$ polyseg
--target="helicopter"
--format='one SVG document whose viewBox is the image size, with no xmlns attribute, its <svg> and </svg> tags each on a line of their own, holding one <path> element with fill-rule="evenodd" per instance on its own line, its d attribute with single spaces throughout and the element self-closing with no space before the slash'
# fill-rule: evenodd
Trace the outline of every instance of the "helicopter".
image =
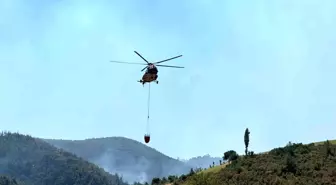
<svg viewBox="0 0 336 185">
<path fill-rule="evenodd" d="M 152 63 L 147 60 L 141 55 L 136 51 L 134 51 L 139 57 L 143 59 L 146 63 L 136 63 L 130 62 L 112 61 L 109 62 L 119 63 L 130 64 L 144 65 L 148 65 L 142 69 L 141 72 L 145 70 L 146 70 L 142 77 L 142 79 L 137 82 L 141 82 L 143 86 L 145 83 L 156 82 L 158 85 L 159 81 L 157 80 L 158 76 L 158 71 L 157 67 L 164 67 L 179 68 L 183 68 L 185 67 L 177 66 L 165 65 L 159 64 L 170 60 L 172 60 L 183 56 L 181 55 L 177 56 L 167 59 Z"/>
</svg>

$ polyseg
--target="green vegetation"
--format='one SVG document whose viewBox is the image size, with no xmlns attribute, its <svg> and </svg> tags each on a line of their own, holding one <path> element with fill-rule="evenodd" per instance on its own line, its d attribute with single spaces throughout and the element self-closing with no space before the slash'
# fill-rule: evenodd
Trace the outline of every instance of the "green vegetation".
<svg viewBox="0 0 336 185">
<path fill-rule="evenodd" d="M 239 155 L 235 152 L 237 151 L 230 150 L 226 152 L 225 151 L 223 158 L 223 159 L 228 161 L 229 162 L 233 161 L 237 159 L 238 159 Z"/>
<path fill-rule="evenodd" d="M 199 171 L 199 173 L 211 173 L 218 172 L 223 168 L 224 168 L 229 164 L 227 163 L 219 165 L 203 170 Z"/>
<path fill-rule="evenodd" d="M 0 174 L 5 174 L 9 177 L 0 177 L 0 184 L 18 184 L 17 179 L 27 185 L 43 185 L 47 184 L 60 185 L 82 185 L 86 184 L 95 185 L 128 185 L 123 182 L 121 178 L 116 175 L 112 175 L 95 165 L 88 162 L 72 154 L 56 148 L 41 140 L 29 136 L 16 133 L 0 133 Z M 15 176 L 16 180 L 10 178 Z"/>
<path fill-rule="evenodd" d="M 336 184 L 336 145 L 335 141 L 329 141 L 314 143 L 306 145 L 299 143 L 295 144 L 290 142 L 284 147 L 276 148 L 268 152 L 260 154 L 256 154 L 252 151 L 248 151 L 249 136 L 249 132 L 247 128 L 244 135 L 245 151 L 245 156 L 239 156 L 235 151 L 231 150 L 224 153 L 223 159 L 227 162 L 217 166 L 210 165 L 209 169 L 201 170 L 195 173 L 194 172 L 178 177 L 171 178 L 168 183 L 157 178 L 151 183 L 158 185 L 229 185 L 233 184 L 246 185 L 262 184 L 269 185 L 321 185 L 319 184 L 329 185 Z"/>
<path fill-rule="evenodd" d="M 187 173 L 181 176 L 171 175 L 163 178 L 159 177 L 153 178 L 149 183 L 153 185 L 201 185 L 258 184 L 281 185 L 302 184 L 306 185 L 321 184 L 336 184 L 336 148 L 335 141 L 329 141 L 313 143 L 306 145 L 299 143 L 297 144 L 289 142 L 285 147 L 276 148 L 268 152 L 257 154 L 247 149 L 250 141 L 248 134 L 250 133 L 247 128 L 244 135 L 245 155 L 240 156 L 233 150 L 229 150 L 223 153 L 223 160 L 220 161 L 220 165 L 216 165 L 213 161 L 209 169 L 198 168 L 198 169 L 189 168 Z M 78 185 L 127 185 L 119 175 L 112 175 L 95 165 L 75 155 L 53 146 L 41 139 L 37 139 L 29 136 L 16 133 L 0 133 L 0 173 L 8 176 L 0 176 L 0 185 L 42 185 L 46 184 L 61 185 L 65 184 Z M 67 145 L 63 147 L 78 153 L 82 152 L 83 157 L 93 160 L 102 152 L 106 155 L 111 154 L 117 154 L 124 157 L 133 151 L 132 157 L 144 157 L 139 153 L 126 146 L 113 147 L 117 144 L 108 142 L 115 142 L 115 139 L 93 139 L 82 141 L 66 141 Z M 164 155 L 154 150 L 144 147 L 144 152 L 153 151 L 146 154 L 148 161 L 161 159 Z M 108 153 L 112 150 L 116 150 L 117 147 L 117 153 Z M 131 165 L 139 161 L 128 161 Z M 143 185 L 140 183 L 134 183 L 134 185 Z M 53 140 L 59 142 L 63 143 L 65 141 Z M 141 147 L 137 143 L 135 147 Z M 157 166 L 164 164 L 159 162 Z M 125 160 L 125 158 L 121 158 L 118 160 Z M 177 161 L 170 158 L 169 159 L 175 162 Z M 151 167 L 156 166 L 154 162 Z M 81 143 L 80 147 L 76 142 Z M 127 162 L 121 161 L 124 165 Z M 137 141 L 130 140 L 132 143 Z M 114 164 L 118 164 L 114 160 Z"/>
<path fill-rule="evenodd" d="M 322 145 L 326 142 L 324 141 L 319 141 L 321 142 L 316 142 L 313 144 L 318 145 Z M 336 145 L 336 140 L 330 140 L 329 142 L 331 143 L 329 144 Z"/>
</svg>

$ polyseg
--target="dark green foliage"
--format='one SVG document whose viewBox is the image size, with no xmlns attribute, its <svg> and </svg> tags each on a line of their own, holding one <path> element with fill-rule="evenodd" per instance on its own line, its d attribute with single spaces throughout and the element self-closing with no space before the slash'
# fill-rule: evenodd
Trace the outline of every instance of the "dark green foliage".
<svg viewBox="0 0 336 185">
<path fill-rule="evenodd" d="M 0 161 L 0 173 L 13 177 L 23 182 L 27 185 L 44 185 L 48 184 L 59 185 L 82 185 L 86 184 L 95 185 L 126 185 L 121 178 L 115 175 L 111 175 L 106 172 L 97 166 L 86 161 L 72 154 L 56 148 L 45 142 L 39 139 L 34 138 L 16 133 L 1 133 L 0 138 L 0 152 L 1 156 Z"/>
<path fill-rule="evenodd" d="M 178 178 L 176 176 L 170 175 L 169 177 L 168 175 L 168 180 L 171 184 L 173 182 Z"/>
<path fill-rule="evenodd" d="M 294 184 L 301 185 L 329 185 L 336 184 L 336 156 L 331 155 L 328 151 L 334 151 L 336 145 L 329 144 L 319 145 L 310 144 L 310 145 L 297 144 L 289 142 L 289 144 L 282 148 L 277 148 L 265 154 L 256 154 L 252 157 L 248 156 L 241 157 L 229 164 L 218 172 L 214 173 L 200 173 L 188 178 L 185 182 L 186 185 L 229 185 L 233 184 L 246 185 L 255 185 L 259 184 L 266 185 L 290 185 Z M 225 157 L 227 158 L 232 151 L 228 151 Z M 327 158 L 325 154 L 329 154 Z"/>
<path fill-rule="evenodd" d="M 331 145 L 328 139 L 325 143 L 324 141 L 325 151 L 325 153 L 326 157 L 333 156 L 335 156 L 335 153 L 331 151 L 333 150 L 331 149 L 330 145 Z"/>
<path fill-rule="evenodd" d="M 249 136 L 250 132 L 248 128 L 247 127 L 244 134 L 244 138 L 245 150 L 245 155 L 248 155 L 248 151 L 249 141 Z"/>
<path fill-rule="evenodd" d="M 289 142 L 285 147 L 281 148 L 276 148 L 270 151 L 269 153 L 272 154 L 284 157 L 284 156 L 289 155 L 294 156 L 296 152 L 296 154 L 306 154 L 310 152 L 311 150 L 311 146 L 313 145 L 304 145 L 301 143 L 296 144 L 294 143 Z"/>
<path fill-rule="evenodd" d="M 182 174 L 179 178 L 180 181 L 185 181 L 187 178 L 187 176 L 183 174 L 183 176 Z"/>
<path fill-rule="evenodd" d="M 286 157 L 286 161 L 285 165 L 286 164 L 284 168 L 283 167 L 283 172 L 286 172 L 295 174 L 297 169 L 297 166 L 295 158 L 291 155 L 288 154 Z"/>
<path fill-rule="evenodd" d="M 168 181 L 166 177 L 164 177 L 161 179 L 161 183 L 164 184 L 168 183 Z"/>
<path fill-rule="evenodd" d="M 212 173 L 201 173 L 196 175 L 195 175 L 189 178 L 188 181 L 188 185 L 221 185 L 220 180 L 219 182 L 217 178 L 212 178 L 214 177 Z"/>
<path fill-rule="evenodd" d="M 248 150 L 247 155 L 253 157 L 254 155 L 254 151 L 249 151 Z"/>
<path fill-rule="evenodd" d="M 151 184 L 152 185 L 160 185 L 160 178 L 153 178 Z"/>
<path fill-rule="evenodd" d="M 166 185 L 167 183 L 170 184 L 179 184 L 177 185 L 181 184 L 181 182 L 185 181 L 187 178 L 192 176 L 196 174 L 192 168 L 190 172 L 188 173 L 190 174 L 184 175 L 184 174 L 179 177 L 175 176 L 169 176 L 168 179 L 164 177 L 165 178 L 159 179 L 161 178 L 153 178 L 151 184 L 152 185 Z"/>
<path fill-rule="evenodd" d="M 195 174 L 194 170 L 193 169 L 192 167 L 188 175 L 190 176 Z"/>
<path fill-rule="evenodd" d="M 223 159 L 226 160 L 230 161 L 228 162 L 236 160 L 239 156 L 236 152 L 237 151 L 231 150 L 230 150 L 226 152 L 225 151 Z"/>
</svg>

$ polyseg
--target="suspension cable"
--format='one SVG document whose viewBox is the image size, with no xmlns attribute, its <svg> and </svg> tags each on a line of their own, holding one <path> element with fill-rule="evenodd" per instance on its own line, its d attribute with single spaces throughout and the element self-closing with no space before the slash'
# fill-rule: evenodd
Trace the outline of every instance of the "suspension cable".
<svg viewBox="0 0 336 185">
<path fill-rule="evenodd" d="M 149 122 L 150 108 L 150 83 L 148 83 L 148 100 L 147 104 L 148 108 L 147 113 L 147 129 L 146 127 L 147 130 L 147 134 L 149 134 Z"/>
</svg>

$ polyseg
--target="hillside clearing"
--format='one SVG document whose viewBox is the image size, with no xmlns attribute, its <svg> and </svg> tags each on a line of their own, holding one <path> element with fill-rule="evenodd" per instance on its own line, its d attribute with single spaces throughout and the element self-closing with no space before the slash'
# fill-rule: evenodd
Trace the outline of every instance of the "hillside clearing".
<svg viewBox="0 0 336 185">
<path fill-rule="evenodd" d="M 221 169 L 225 168 L 228 164 L 229 163 L 224 163 L 224 164 L 212 167 L 213 168 L 209 168 L 205 170 L 198 172 L 199 173 L 216 173 L 220 171 Z"/>
<path fill-rule="evenodd" d="M 336 145 L 336 139 L 334 140 L 329 140 L 330 144 L 335 145 Z M 323 143 L 327 141 L 319 141 L 321 142 L 316 142 L 313 144 L 318 145 L 319 145 L 323 144 L 325 144 Z"/>
</svg>

